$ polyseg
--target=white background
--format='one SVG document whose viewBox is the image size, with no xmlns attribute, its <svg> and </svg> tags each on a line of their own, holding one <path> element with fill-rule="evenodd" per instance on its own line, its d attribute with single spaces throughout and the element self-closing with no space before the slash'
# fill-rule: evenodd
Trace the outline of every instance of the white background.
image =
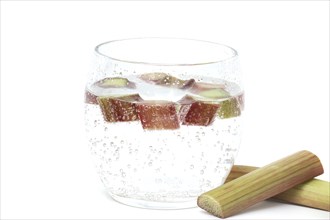
<svg viewBox="0 0 330 220">
<path fill-rule="evenodd" d="M 261 166 L 305 148 L 319 156 L 326 172 L 317 178 L 329 181 L 329 1 L 262 2 L 258 1 L 184 2 L 99 2 L 85 1 L 17 2 L 1 1 L 1 219 L 175 219 L 217 219 L 198 208 L 179 210 L 149 210 L 130 207 L 116 203 L 105 193 L 95 171 L 84 139 L 83 100 L 84 83 L 90 66 L 91 56 L 95 45 L 109 40 L 133 37 L 156 36 L 193 38 L 212 41 L 229 45 L 238 50 L 245 78 L 246 106 L 245 132 L 236 164 Z M 267 201 L 254 206 L 230 219 L 329 219 L 329 212 Z"/>
</svg>

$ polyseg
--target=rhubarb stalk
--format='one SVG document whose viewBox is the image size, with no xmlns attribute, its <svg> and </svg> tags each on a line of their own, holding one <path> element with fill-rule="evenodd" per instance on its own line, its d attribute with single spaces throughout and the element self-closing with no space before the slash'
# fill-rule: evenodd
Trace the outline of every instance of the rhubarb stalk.
<svg viewBox="0 0 330 220">
<path fill-rule="evenodd" d="M 290 189 L 285 191 L 271 198 L 276 200 L 290 203 L 309 207 L 323 210 L 330 211 L 330 182 L 313 178 L 313 179 L 307 181 L 303 183 L 297 185 Z M 234 165 L 231 170 L 231 171 L 226 180 L 226 183 L 231 181 L 237 178 L 253 171 L 257 169 L 258 167 L 239 165 Z"/>
<path fill-rule="evenodd" d="M 323 168 L 321 163 L 317 156 L 307 151 L 301 151 L 294 154 L 274 162 L 261 168 L 255 170 L 247 174 L 214 189 L 204 193 L 198 197 L 197 203 L 199 207 L 218 217 L 224 218 L 235 214 L 261 201 L 265 200 L 283 192 L 295 186 L 323 173 Z"/>
</svg>

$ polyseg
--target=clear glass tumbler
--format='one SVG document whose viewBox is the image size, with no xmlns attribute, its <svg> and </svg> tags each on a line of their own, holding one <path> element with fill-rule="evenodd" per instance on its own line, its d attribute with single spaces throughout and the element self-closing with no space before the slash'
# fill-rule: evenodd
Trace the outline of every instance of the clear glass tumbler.
<svg viewBox="0 0 330 220">
<path fill-rule="evenodd" d="M 233 164 L 238 151 L 241 139 L 241 124 L 244 102 L 241 72 L 237 53 L 233 48 L 215 43 L 197 40 L 170 38 L 138 38 L 112 41 L 98 45 L 95 50 L 95 65 L 88 78 L 85 91 L 85 122 L 89 147 L 97 168 L 98 173 L 107 191 L 116 200 L 122 203 L 145 208 L 168 209 L 195 207 L 197 203 L 197 197 L 202 193 L 223 184 Z"/>
</svg>

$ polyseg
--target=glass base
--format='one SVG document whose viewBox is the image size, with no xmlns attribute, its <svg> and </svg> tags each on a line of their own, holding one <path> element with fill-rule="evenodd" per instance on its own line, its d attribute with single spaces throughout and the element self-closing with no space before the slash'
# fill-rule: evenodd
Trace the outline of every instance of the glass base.
<svg viewBox="0 0 330 220">
<path fill-rule="evenodd" d="M 123 204 L 130 206 L 141 208 L 150 209 L 180 209 L 193 208 L 197 207 L 197 198 L 192 198 L 192 199 L 188 201 L 178 202 L 159 202 L 143 200 L 128 198 L 115 195 L 111 193 L 109 193 L 112 198 L 116 201 Z"/>
</svg>

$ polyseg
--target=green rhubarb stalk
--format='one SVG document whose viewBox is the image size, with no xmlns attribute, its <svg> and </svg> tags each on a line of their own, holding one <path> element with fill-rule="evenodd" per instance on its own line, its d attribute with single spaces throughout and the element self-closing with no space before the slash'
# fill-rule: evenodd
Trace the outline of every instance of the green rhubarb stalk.
<svg viewBox="0 0 330 220">
<path fill-rule="evenodd" d="M 223 185 L 204 193 L 198 197 L 197 203 L 199 207 L 218 217 L 224 218 L 231 216 L 240 212 L 257 203 L 270 198 L 283 192 L 295 186 L 313 178 L 323 173 L 323 168 L 319 159 L 313 154 L 307 151 L 301 151 L 294 154 L 274 162 L 266 166 L 257 169 Z"/>
<path fill-rule="evenodd" d="M 272 197 L 274 199 L 281 201 L 299 205 L 306 206 L 313 208 L 325 210 L 330 212 L 330 182 L 322 180 L 316 179 L 315 178 L 310 180 L 303 183 L 299 184 L 288 190 Z M 259 168 L 258 167 L 238 165 L 234 165 L 231 171 L 226 180 L 227 183 L 235 179 L 253 171 Z"/>
</svg>

